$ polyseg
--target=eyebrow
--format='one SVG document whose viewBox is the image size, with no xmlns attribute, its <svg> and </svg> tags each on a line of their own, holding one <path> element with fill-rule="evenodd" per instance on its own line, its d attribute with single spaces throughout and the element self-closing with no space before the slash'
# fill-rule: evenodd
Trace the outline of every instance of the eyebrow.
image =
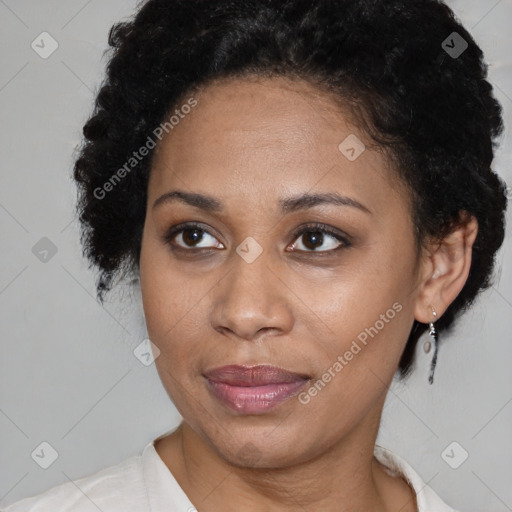
<svg viewBox="0 0 512 512">
<path fill-rule="evenodd" d="M 281 213 L 286 214 L 307 209 L 320 205 L 331 204 L 338 206 L 347 206 L 355 208 L 369 214 L 373 214 L 368 208 L 358 201 L 352 198 L 334 193 L 313 194 L 305 193 L 300 195 L 282 199 L 278 201 Z M 220 201 L 213 197 L 197 193 L 192 193 L 179 190 L 174 190 L 166 193 L 159 197 L 153 204 L 153 210 L 162 205 L 178 201 L 208 212 L 220 213 L 224 211 L 224 206 Z"/>
</svg>

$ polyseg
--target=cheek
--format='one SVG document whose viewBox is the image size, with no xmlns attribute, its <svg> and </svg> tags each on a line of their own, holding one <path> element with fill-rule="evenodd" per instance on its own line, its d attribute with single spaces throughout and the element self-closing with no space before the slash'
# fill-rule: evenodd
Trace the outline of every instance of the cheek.
<svg viewBox="0 0 512 512">
<path fill-rule="evenodd" d="M 173 266 L 167 246 L 158 239 L 153 223 L 146 221 L 141 248 L 140 261 L 140 285 L 145 316 L 149 334 L 153 334 L 157 338 L 165 337 L 166 333 L 172 333 L 173 328 L 186 313 L 190 300 L 190 288 L 187 284 L 186 277 Z"/>
<path fill-rule="evenodd" d="M 328 343 L 321 344 L 327 356 L 323 364 L 334 363 L 341 354 L 348 363 L 346 368 L 351 367 L 351 371 L 360 373 L 359 381 L 367 377 L 370 369 L 386 380 L 393 374 L 408 337 L 413 317 L 411 301 L 411 292 L 414 287 L 414 252 L 409 253 L 406 245 L 401 251 L 383 245 L 382 251 L 369 250 L 366 257 L 362 257 L 344 275 L 325 283 L 324 288 L 310 287 L 307 282 L 303 283 L 303 293 L 308 293 L 310 303 L 328 328 Z"/>
<path fill-rule="evenodd" d="M 195 316 L 189 313 L 197 302 L 191 286 L 187 285 L 187 280 L 181 273 L 173 271 L 169 264 L 169 259 L 161 245 L 149 242 L 145 237 L 141 248 L 140 267 L 140 283 L 144 313 L 149 338 L 160 349 L 160 354 L 156 361 L 157 368 L 167 370 L 173 374 L 188 367 L 184 363 L 195 349 L 194 343 L 197 325 L 194 321 Z"/>
<path fill-rule="evenodd" d="M 160 352 L 155 360 L 155 364 L 162 384 L 171 400 L 182 416 L 187 417 L 193 416 L 191 412 L 191 405 L 188 397 L 193 391 L 197 376 L 194 372 L 197 366 L 195 360 L 200 352 L 197 345 L 197 340 L 201 339 L 197 332 L 197 325 L 193 322 L 194 316 L 189 313 L 191 299 L 187 288 L 175 279 L 171 280 L 160 271 L 156 262 L 152 260 L 153 265 L 145 267 L 141 264 L 141 288 L 147 329 L 150 340 L 157 346 Z"/>
<path fill-rule="evenodd" d="M 396 371 L 411 325 L 411 309 L 401 288 L 399 275 L 388 274 L 388 281 L 373 285 L 375 274 L 367 273 L 364 279 L 356 279 L 355 284 L 341 283 L 337 288 L 335 283 L 328 293 L 333 300 L 325 303 L 325 310 L 319 313 L 330 329 L 328 337 L 324 337 L 321 347 L 313 350 L 311 360 L 317 357 L 315 365 L 316 373 L 311 387 L 301 397 L 303 403 L 313 411 L 320 424 L 331 424 L 347 430 L 360 420 L 388 387 Z"/>
</svg>

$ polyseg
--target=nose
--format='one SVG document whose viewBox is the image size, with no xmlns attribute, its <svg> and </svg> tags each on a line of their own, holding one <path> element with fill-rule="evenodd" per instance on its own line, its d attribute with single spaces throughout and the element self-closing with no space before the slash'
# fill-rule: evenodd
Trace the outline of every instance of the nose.
<svg viewBox="0 0 512 512">
<path fill-rule="evenodd" d="M 264 250 L 257 259 L 249 263 L 236 253 L 229 273 L 218 283 L 213 292 L 213 305 L 211 319 L 213 328 L 222 334 L 249 341 L 255 341 L 261 336 L 286 334 L 291 331 L 293 324 L 293 316 L 291 306 L 291 293 L 276 265 L 272 269 L 269 253 Z"/>
</svg>

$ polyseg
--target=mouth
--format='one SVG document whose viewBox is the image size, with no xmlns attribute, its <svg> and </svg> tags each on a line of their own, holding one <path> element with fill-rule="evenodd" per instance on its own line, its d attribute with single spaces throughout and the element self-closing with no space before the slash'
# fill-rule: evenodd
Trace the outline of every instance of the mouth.
<svg viewBox="0 0 512 512">
<path fill-rule="evenodd" d="M 207 382 L 209 390 L 214 396 L 231 409 L 244 414 L 261 414 L 273 408 L 299 393 L 309 380 L 310 376 L 299 373 L 291 372 L 279 367 L 269 365 L 241 366 L 236 364 L 211 369 L 203 374 Z"/>
</svg>

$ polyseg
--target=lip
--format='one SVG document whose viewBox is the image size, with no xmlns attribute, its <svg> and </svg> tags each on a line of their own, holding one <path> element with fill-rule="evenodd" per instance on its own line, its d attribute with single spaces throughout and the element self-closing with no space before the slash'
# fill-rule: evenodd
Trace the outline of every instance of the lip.
<svg viewBox="0 0 512 512">
<path fill-rule="evenodd" d="M 293 396 L 297 395 L 300 390 L 311 378 L 307 375 L 288 371 L 282 368 L 270 365 L 241 366 L 237 365 L 228 365 L 209 370 L 203 374 L 207 381 L 209 389 L 216 398 L 235 411 L 246 414 L 261 414 L 275 407 Z"/>
</svg>

